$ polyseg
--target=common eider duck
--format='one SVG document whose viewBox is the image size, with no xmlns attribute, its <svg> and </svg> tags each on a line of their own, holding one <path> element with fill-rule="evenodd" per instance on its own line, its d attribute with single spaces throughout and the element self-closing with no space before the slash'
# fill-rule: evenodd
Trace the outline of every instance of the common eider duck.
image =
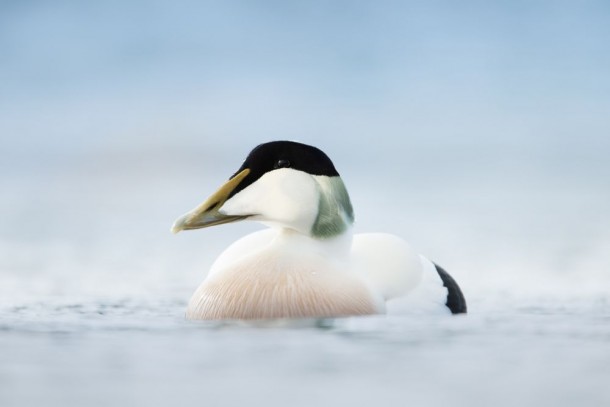
<svg viewBox="0 0 610 407">
<path fill-rule="evenodd" d="M 191 298 L 186 313 L 187 319 L 208 320 L 250 320 L 284 318 L 323 318 L 383 314 L 407 313 L 412 310 L 437 309 L 448 314 L 466 313 L 467 308 L 463 293 L 454 279 L 442 268 L 417 253 L 401 237 L 383 233 L 353 234 L 354 213 L 347 189 L 329 157 L 317 147 L 290 141 L 275 141 L 262 144 L 253 149 L 236 173 L 203 203 L 174 222 L 172 233 L 245 220 L 259 221 L 270 228 L 242 237 L 224 250 L 212 265 L 207 276 Z"/>
</svg>

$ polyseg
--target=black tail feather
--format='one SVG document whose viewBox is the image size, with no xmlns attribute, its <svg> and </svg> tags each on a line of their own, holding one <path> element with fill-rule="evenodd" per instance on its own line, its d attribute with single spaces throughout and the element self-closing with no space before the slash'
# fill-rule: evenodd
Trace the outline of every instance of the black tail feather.
<svg viewBox="0 0 610 407">
<path fill-rule="evenodd" d="M 434 263 L 436 269 L 444 285 L 448 291 L 446 305 L 450 310 L 452 314 L 467 313 L 467 307 L 466 302 L 462 292 L 456 281 L 440 266 Z"/>
</svg>

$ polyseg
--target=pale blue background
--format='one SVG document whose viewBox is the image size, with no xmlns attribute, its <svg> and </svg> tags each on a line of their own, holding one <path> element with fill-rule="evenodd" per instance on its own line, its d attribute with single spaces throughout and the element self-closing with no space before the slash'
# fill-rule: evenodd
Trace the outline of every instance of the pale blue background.
<svg viewBox="0 0 610 407">
<path fill-rule="evenodd" d="M 399 1 L 183 1 L 53 1 L 1 1 L 0 12 L 0 348 L 0 405 L 157 405 L 213 401 L 213 405 L 232 405 L 252 400 L 273 405 L 349 402 L 354 405 L 411 400 L 417 405 L 601 405 L 610 403 L 608 331 L 610 272 L 610 6 L 604 1 L 419 2 Z M 466 319 L 377 321 L 372 327 L 321 331 L 212 330 L 182 321 L 184 305 L 218 253 L 235 239 L 260 226 L 245 223 L 171 236 L 168 229 L 176 217 L 196 205 L 237 169 L 252 146 L 273 139 L 292 139 L 319 146 L 331 157 L 348 186 L 357 215 L 357 231 L 387 231 L 404 237 L 418 250 L 447 268 L 463 286 L 472 312 Z"/>
<path fill-rule="evenodd" d="M 460 164 L 463 159 L 483 169 L 518 168 L 518 164 L 556 166 L 556 171 L 584 171 L 588 176 L 607 175 L 603 151 L 608 145 L 610 42 L 609 7 L 604 1 L 502 2 L 388 2 L 342 1 L 284 2 L 278 1 L 204 2 L 36 2 L 2 2 L 0 22 L 2 135 L 4 143 L 2 162 L 17 161 L 23 165 L 53 163 L 77 156 L 134 150 L 144 157 L 158 150 L 177 160 L 185 150 L 216 148 L 226 153 L 245 151 L 263 139 L 292 138 L 319 144 L 357 162 L 383 155 L 381 162 L 392 163 L 414 149 L 414 155 L 439 154 Z M 506 159 L 488 159 L 489 151 L 504 150 Z"/>
</svg>

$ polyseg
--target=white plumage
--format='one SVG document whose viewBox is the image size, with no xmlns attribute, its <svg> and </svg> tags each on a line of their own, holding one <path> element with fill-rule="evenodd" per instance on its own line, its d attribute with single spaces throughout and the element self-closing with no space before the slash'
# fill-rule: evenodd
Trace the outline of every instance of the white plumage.
<svg viewBox="0 0 610 407">
<path fill-rule="evenodd" d="M 173 231 L 198 228 L 245 219 L 258 220 L 271 228 L 245 236 L 231 245 L 217 258 L 204 281 L 196 291 L 188 305 L 187 319 L 238 319 L 309 318 L 413 312 L 426 309 L 449 313 L 448 289 L 435 265 L 415 252 L 405 241 L 396 236 L 380 233 L 352 234 L 353 213 L 351 203 L 343 182 L 326 155 L 313 147 L 291 142 L 274 142 L 261 145 L 252 151 L 238 172 L 203 204 L 176 221 Z"/>
</svg>

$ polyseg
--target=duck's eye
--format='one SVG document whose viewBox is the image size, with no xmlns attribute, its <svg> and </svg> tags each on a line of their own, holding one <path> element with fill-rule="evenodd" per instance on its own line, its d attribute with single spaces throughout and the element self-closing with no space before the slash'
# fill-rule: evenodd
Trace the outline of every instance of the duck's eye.
<svg viewBox="0 0 610 407">
<path fill-rule="evenodd" d="M 290 167 L 291 164 L 289 160 L 283 159 L 279 159 L 274 165 L 274 169 L 282 168 L 286 168 Z"/>
</svg>

